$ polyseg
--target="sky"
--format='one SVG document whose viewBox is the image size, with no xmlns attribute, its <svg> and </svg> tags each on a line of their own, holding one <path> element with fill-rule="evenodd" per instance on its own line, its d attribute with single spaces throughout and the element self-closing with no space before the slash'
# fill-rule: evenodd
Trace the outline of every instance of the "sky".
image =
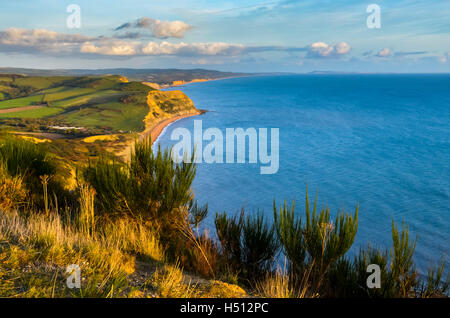
<svg viewBox="0 0 450 318">
<path fill-rule="evenodd" d="M 423 73 L 450 72 L 450 0 L 281 0 L 277 1 L 263 0 L 195 0 L 16 0 L 0 2 L 0 67 L 51 68 L 182 68 L 186 69 L 199 68 L 245 72 L 296 72 L 301 73 L 315 71 Z"/>
</svg>

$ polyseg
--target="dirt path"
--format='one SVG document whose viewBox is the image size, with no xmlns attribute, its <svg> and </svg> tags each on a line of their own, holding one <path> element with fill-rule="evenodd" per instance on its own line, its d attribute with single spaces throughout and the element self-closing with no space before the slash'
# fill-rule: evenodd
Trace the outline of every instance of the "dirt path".
<svg viewBox="0 0 450 318">
<path fill-rule="evenodd" d="M 10 113 L 17 112 L 25 111 L 29 110 L 38 109 L 43 107 L 45 107 L 41 105 L 38 105 L 34 106 L 30 106 L 18 107 L 14 108 L 0 109 L 0 114 Z"/>
</svg>

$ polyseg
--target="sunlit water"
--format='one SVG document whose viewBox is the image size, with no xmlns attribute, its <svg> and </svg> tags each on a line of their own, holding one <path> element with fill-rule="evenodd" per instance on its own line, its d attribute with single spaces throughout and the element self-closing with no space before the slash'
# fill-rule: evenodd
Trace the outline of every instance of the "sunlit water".
<svg viewBox="0 0 450 318">
<path fill-rule="evenodd" d="M 368 244 L 383 247 L 391 247 L 391 223 L 393 219 L 397 222 L 406 221 L 413 237 L 418 236 L 415 259 L 421 269 L 426 269 L 431 261 L 438 262 L 443 254 L 449 263 L 450 227 L 450 75 L 293 75 L 289 76 L 265 76 L 229 79 L 188 85 L 173 89 L 181 89 L 193 100 L 197 108 L 209 110 L 205 115 L 181 120 L 170 125 L 158 141 L 164 147 L 175 144 L 169 139 L 174 128 L 185 127 L 192 131 L 194 120 L 202 119 L 203 128 L 216 127 L 225 132 L 225 128 L 276 127 L 280 128 L 280 165 L 278 174 L 261 176 L 258 164 L 199 164 L 193 187 L 199 203 L 208 203 L 211 210 L 205 224 L 214 234 L 214 213 L 224 211 L 233 213 L 245 207 L 249 214 L 261 209 L 272 220 L 274 198 L 279 205 L 286 199 L 289 203 L 296 198 L 297 206 L 303 213 L 306 185 L 312 197 L 318 192 L 319 206 L 328 206 L 334 214 L 339 208 L 353 213 L 358 202 L 360 207 L 360 222 L 355 244 L 350 253 Z"/>
</svg>

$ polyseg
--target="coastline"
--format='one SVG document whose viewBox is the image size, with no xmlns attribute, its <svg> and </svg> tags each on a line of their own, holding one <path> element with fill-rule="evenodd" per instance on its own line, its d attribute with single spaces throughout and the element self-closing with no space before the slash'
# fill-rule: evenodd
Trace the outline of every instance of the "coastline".
<svg viewBox="0 0 450 318">
<path fill-rule="evenodd" d="M 205 110 L 196 110 L 198 111 L 188 114 L 178 115 L 171 117 L 163 119 L 146 128 L 143 132 L 139 133 L 138 141 L 142 141 L 150 136 L 151 138 L 151 145 L 152 147 L 162 134 L 169 125 L 179 120 L 186 118 L 195 116 L 202 115 L 208 111 Z M 119 156 L 125 158 L 127 162 L 130 158 L 131 151 L 132 151 L 134 146 L 135 140 L 134 140 L 128 144 L 128 145 L 124 150 Z"/>
<path fill-rule="evenodd" d="M 161 90 L 166 89 L 180 87 L 190 84 L 201 83 L 207 82 L 224 80 L 228 79 L 241 78 L 243 77 L 256 76 L 252 74 L 248 74 L 250 75 L 231 76 L 218 78 L 208 79 L 202 79 L 194 80 L 178 84 L 170 84 L 160 85 L 160 88 Z"/>
<path fill-rule="evenodd" d="M 186 118 L 204 114 L 206 111 L 202 110 L 198 110 L 198 112 L 189 114 L 182 115 L 178 115 L 170 118 L 167 118 L 154 124 L 151 128 L 146 129 L 143 133 L 140 134 L 139 140 L 142 140 L 149 137 L 149 134 L 151 137 L 151 141 L 152 145 L 153 145 L 168 126 L 176 121 Z"/>
</svg>

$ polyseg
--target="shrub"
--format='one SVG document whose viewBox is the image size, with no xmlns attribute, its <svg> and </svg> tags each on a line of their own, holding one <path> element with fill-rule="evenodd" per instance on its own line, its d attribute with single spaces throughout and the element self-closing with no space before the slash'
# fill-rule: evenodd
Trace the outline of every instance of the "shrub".
<svg viewBox="0 0 450 318">
<path fill-rule="evenodd" d="M 313 209 L 311 214 L 308 195 L 306 192 L 306 224 L 303 232 L 306 248 L 311 259 L 311 263 L 314 264 L 314 272 L 315 286 L 319 289 L 323 277 L 332 263 L 344 255 L 349 250 L 353 243 L 357 232 L 358 222 L 358 205 L 353 217 L 338 211 L 334 224 L 330 219 L 330 209 L 321 209 L 320 215 L 316 213 L 317 209 L 317 197 L 314 203 Z"/>
<path fill-rule="evenodd" d="M 393 283 L 389 267 L 388 251 L 382 251 L 368 246 L 367 249 L 361 249 L 354 259 L 353 262 L 344 257 L 340 258 L 331 266 L 327 275 L 327 296 L 331 297 L 354 298 L 385 298 L 393 296 Z M 367 270 L 369 264 L 375 264 L 380 266 L 380 276 L 381 288 L 367 288 L 367 281 L 368 275 Z"/>
<path fill-rule="evenodd" d="M 268 225 L 264 218 L 263 214 L 258 212 L 258 214 L 251 216 L 247 216 L 242 228 L 242 259 L 245 270 L 246 269 L 248 278 L 253 279 L 262 276 L 266 272 L 271 271 L 277 254 L 279 249 L 279 243 L 276 236 L 274 225 Z"/>
<path fill-rule="evenodd" d="M 243 220 L 244 210 L 242 210 L 239 216 L 236 215 L 230 218 L 228 216 L 226 212 L 224 212 L 221 214 L 216 213 L 215 221 L 215 225 L 216 231 L 219 241 L 221 245 L 221 249 L 224 260 L 230 267 L 233 271 L 238 272 L 241 270 L 242 260 L 242 252 L 241 237 L 243 224 Z"/>
<path fill-rule="evenodd" d="M 284 253 L 287 257 L 289 262 L 289 269 L 291 273 L 301 275 L 305 269 L 306 247 L 303 235 L 303 231 L 301 217 L 296 217 L 295 212 L 295 202 L 294 202 L 291 209 L 284 201 L 283 207 L 280 207 L 279 212 L 278 211 L 274 200 L 274 224 L 278 238 L 283 248 Z"/>
<path fill-rule="evenodd" d="M 208 207 L 207 205 L 199 207 L 197 202 L 191 201 L 187 210 L 181 211 L 185 215 L 176 226 L 186 240 L 181 240 L 178 242 L 178 246 L 172 246 L 171 253 L 180 257 L 181 264 L 188 270 L 192 270 L 205 277 L 210 277 L 214 278 L 217 267 L 217 258 L 218 250 L 216 242 L 209 238 L 207 230 L 200 234 L 199 231 L 199 225 L 206 217 L 208 213 Z"/>
<path fill-rule="evenodd" d="M 405 229 L 405 225 L 403 222 L 401 234 L 392 220 L 392 231 L 393 247 L 391 251 L 391 272 L 392 278 L 395 283 L 396 296 L 406 297 L 411 290 L 416 284 L 417 273 L 414 268 L 413 261 L 413 257 L 417 240 L 411 243 L 409 236 L 409 230 L 407 226 Z"/>
<path fill-rule="evenodd" d="M 124 166 L 114 160 L 109 160 L 101 156 L 94 164 L 90 163 L 88 168 L 85 173 L 85 178 L 96 191 L 98 200 L 96 201 L 98 210 L 111 216 L 115 214 L 127 214 L 128 210 L 127 196 L 129 196 L 128 179 Z"/>
<path fill-rule="evenodd" d="M 450 289 L 450 271 L 447 276 L 445 280 L 443 277 L 445 266 L 445 260 L 443 257 L 441 262 L 436 268 L 431 266 L 428 270 L 426 284 L 422 284 L 421 288 L 418 293 L 418 296 L 423 298 L 432 297 L 437 297 L 448 296 Z"/>
<path fill-rule="evenodd" d="M 274 204 L 274 214 L 276 230 L 285 252 L 289 259 L 292 278 L 299 283 L 306 277 L 310 279 L 313 290 L 319 290 L 326 273 L 331 265 L 346 253 L 353 243 L 357 231 L 358 221 L 358 206 L 353 217 L 338 211 L 334 224 L 331 220 L 329 209 L 323 209 L 317 214 L 317 196 L 312 211 L 309 203 L 308 192 L 306 192 L 306 222 L 303 226 L 300 218 L 295 218 L 295 201 L 292 208 L 286 206 L 286 204 L 277 211 L 275 201 Z M 310 277 L 308 271 L 312 272 Z"/>
<path fill-rule="evenodd" d="M 247 280 L 247 282 L 254 283 L 259 276 L 272 269 L 275 259 L 279 249 L 279 245 L 273 225 L 269 226 L 265 221 L 262 213 L 257 213 L 256 215 L 244 217 L 245 212 L 242 209 L 240 214 L 229 218 L 225 212 L 221 214 L 216 214 L 215 222 L 217 235 L 221 244 L 222 255 L 226 264 L 242 278 Z"/>
<path fill-rule="evenodd" d="M 26 204 L 28 192 L 23 185 L 23 181 L 21 176 L 17 176 L 13 177 L 9 176 L 6 170 L 2 164 L 0 167 L 0 210 L 5 211 L 9 211 L 20 207 Z"/>
<path fill-rule="evenodd" d="M 31 203 L 36 206 L 42 208 L 50 202 L 43 199 L 43 190 L 44 188 L 42 182 L 45 175 L 46 183 L 45 187 L 48 191 L 49 197 L 54 198 L 58 197 L 66 206 L 74 203 L 74 199 L 72 195 L 69 191 L 65 190 L 62 182 L 63 180 L 56 173 L 62 171 L 56 159 L 49 153 L 44 145 L 35 143 L 22 139 L 11 137 L 6 137 L 0 141 L 0 164 L 2 164 L 7 174 L 11 177 L 20 179 L 23 187 L 28 191 L 27 203 Z M 53 205 L 57 205 L 56 200 Z"/>
<path fill-rule="evenodd" d="M 173 163 L 168 149 L 163 152 L 159 149 L 156 155 L 152 152 L 150 139 L 142 142 L 136 142 L 134 151 L 132 152 L 130 162 L 126 164 L 122 164 L 104 157 L 90 164 L 85 173 L 85 179 L 93 186 L 97 193 L 100 210 L 106 214 L 119 213 L 140 218 L 152 222 L 155 227 L 166 227 L 182 216 L 178 210 L 187 207 L 192 198 L 191 185 L 196 171 L 194 163 Z"/>
<path fill-rule="evenodd" d="M 44 147 L 44 146 L 35 144 L 29 141 L 10 137 L 3 140 L 0 144 L 0 160 L 5 166 L 9 175 L 13 177 L 18 176 L 23 177 L 23 181 L 32 193 L 41 193 L 42 187 L 40 177 L 46 175 L 54 175 L 56 171 L 56 166 L 51 157 Z"/>
</svg>

